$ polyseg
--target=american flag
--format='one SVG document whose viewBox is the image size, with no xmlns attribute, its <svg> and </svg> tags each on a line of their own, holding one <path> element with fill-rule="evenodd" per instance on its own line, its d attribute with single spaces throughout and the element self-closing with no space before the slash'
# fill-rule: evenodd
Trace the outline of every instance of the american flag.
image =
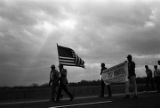
<svg viewBox="0 0 160 108">
<path fill-rule="evenodd" d="M 62 46 L 61 46 L 57 44 L 58 53 L 59 57 L 59 63 L 67 66 L 73 66 L 84 67 L 82 68 L 86 67 L 84 65 L 85 62 L 75 53 L 75 51 L 70 48 Z"/>
</svg>

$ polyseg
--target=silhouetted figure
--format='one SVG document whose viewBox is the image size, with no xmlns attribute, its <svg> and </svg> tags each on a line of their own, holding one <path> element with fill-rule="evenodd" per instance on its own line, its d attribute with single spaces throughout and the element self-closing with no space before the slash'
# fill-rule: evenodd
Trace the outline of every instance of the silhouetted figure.
<svg viewBox="0 0 160 108">
<path fill-rule="evenodd" d="M 56 97 L 57 90 L 56 89 L 58 88 L 59 82 L 59 72 L 56 70 L 55 65 L 52 65 L 51 67 L 50 78 L 49 85 L 51 88 L 51 101 L 55 101 Z"/>
<path fill-rule="evenodd" d="M 152 70 L 148 67 L 150 66 L 146 65 L 145 66 L 146 71 L 145 71 L 147 76 L 146 79 L 146 86 L 147 90 L 151 90 L 152 89 L 153 90 L 154 89 L 154 85 L 152 75 Z"/>
<path fill-rule="evenodd" d="M 101 79 L 101 92 L 100 97 L 104 97 L 104 93 L 105 85 L 104 81 Z M 108 96 L 109 98 L 112 97 L 111 87 L 109 83 L 107 86 L 108 92 Z M 101 70 L 100 75 L 102 75 L 102 72 L 106 69 L 108 68 L 106 68 L 104 63 L 101 63 Z"/>
<path fill-rule="evenodd" d="M 160 60 L 158 60 L 158 65 L 160 65 Z"/>
<path fill-rule="evenodd" d="M 156 85 L 157 92 L 159 93 L 160 91 L 160 69 L 158 69 L 157 65 L 154 65 L 154 77 Z"/>
<path fill-rule="evenodd" d="M 63 68 L 63 66 L 61 63 L 59 67 L 60 71 L 60 85 L 58 91 L 58 93 L 56 101 L 59 101 L 61 94 L 62 90 L 64 90 L 70 98 L 71 102 L 73 99 L 73 97 L 71 93 L 69 92 L 68 87 L 67 73 L 67 70 Z"/>
<path fill-rule="evenodd" d="M 129 87 L 132 86 L 133 86 L 134 98 L 138 98 L 137 93 L 137 88 L 136 79 L 135 68 L 135 64 L 133 60 L 132 59 L 132 55 L 128 55 L 127 57 L 128 63 L 128 77 L 129 81 L 127 83 L 126 81 L 126 86 L 125 90 L 126 94 L 125 98 L 129 98 L 130 96 Z"/>
</svg>

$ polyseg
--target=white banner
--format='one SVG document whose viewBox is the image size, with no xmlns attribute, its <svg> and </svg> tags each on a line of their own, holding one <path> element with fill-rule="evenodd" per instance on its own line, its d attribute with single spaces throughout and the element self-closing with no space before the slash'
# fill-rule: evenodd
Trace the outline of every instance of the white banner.
<svg viewBox="0 0 160 108">
<path fill-rule="evenodd" d="M 108 69 L 105 69 L 102 73 L 101 77 L 103 81 L 104 81 L 106 85 L 110 83 L 122 83 L 128 81 L 128 62 L 126 61 L 124 62 L 119 64 L 112 67 Z"/>
</svg>

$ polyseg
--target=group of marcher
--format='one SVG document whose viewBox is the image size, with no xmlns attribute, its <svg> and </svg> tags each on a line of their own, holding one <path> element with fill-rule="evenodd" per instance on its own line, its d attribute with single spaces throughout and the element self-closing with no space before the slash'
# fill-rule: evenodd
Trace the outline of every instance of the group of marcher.
<svg viewBox="0 0 160 108">
<path fill-rule="evenodd" d="M 160 68 L 159 70 L 157 65 L 154 65 L 154 69 L 153 73 L 152 71 L 147 64 L 146 66 L 145 64 L 146 73 L 147 77 L 146 78 L 146 90 L 154 90 L 156 87 L 157 92 L 160 92 Z M 160 61 L 158 61 L 158 65 L 160 65 Z"/>
<path fill-rule="evenodd" d="M 55 67 L 55 65 L 52 65 L 51 67 L 50 78 L 49 85 L 51 88 L 51 101 L 54 102 L 59 102 L 60 98 L 64 97 L 63 96 L 61 92 L 63 91 L 61 90 L 64 90 L 70 98 L 70 102 L 71 101 L 74 99 L 73 95 L 69 92 L 68 87 L 67 71 L 68 70 L 64 69 L 62 64 L 60 64 L 59 67 L 59 73 L 58 71 Z"/>
<path fill-rule="evenodd" d="M 68 88 L 67 71 L 68 70 L 64 69 L 62 64 L 60 64 L 59 67 L 59 72 L 56 70 L 55 65 L 52 65 L 51 67 L 50 78 L 49 85 L 50 85 L 52 89 L 51 94 L 51 101 L 58 102 L 63 95 L 61 93 L 62 89 L 63 90 L 67 93 L 70 98 L 71 102 L 74 98 L 73 95 L 69 92 Z M 138 98 L 137 89 L 136 78 L 135 67 L 135 63 L 132 59 L 132 55 L 129 54 L 127 57 L 128 65 L 128 80 L 125 84 L 125 94 L 126 94 L 124 98 L 129 98 L 131 97 L 130 88 L 132 85 L 133 97 L 134 98 Z M 154 89 L 154 82 L 155 80 L 156 86 L 156 88 L 159 93 L 160 91 L 160 70 L 157 65 L 154 65 L 154 81 L 153 80 L 152 70 L 150 69 L 148 65 L 145 65 L 147 77 L 146 80 L 146 86 L 148 89 L 150 84 L 151 86 L 151 88 Z M 106 85 L 102 79 L 101 80 L 101 88 L 100 97 L 104 97 L 104 93 L 105 85 Z M 111 86 L 108 82 L 107 86 L 108 92 L 108 97 L 111 98 L 112 96 Z M 105 67 L 105 63 L 101 63 L 101 70 L 100 75 L 102 75 L 102 72 L 106 69 L 108 69 Z M 158 61 L 158 65 L 160 65 L 160 61 Z"/>
<path fill-rule="evenodd" d="M 138 98 L 137 91 L 136 77 L 135 70 L 135 64 L 133 60 L 132 59 L 132 55 L 128 55 L 127 57 L 128 63 L 128 80 L 125 84 L 125 94 L 126 92 L 125 98 L 130 98 L 130 89 L 129 91 L 130 86 L 132 86 L 134 94 L 133 98 L 134 96 L 134 98 Z M 101 92 L 100 97 L 104 97 L 104 90 L 105 84 L 103 80 L 101 78 Z M 111 98 L 112 97 L 111 86 L 108 82 L 107 86 L 108 92 L 108 98 Z M 102 74 L 103 70 L 108 69 L 106 68 L 104 63 L 101 63 L 101 69 L 100 76 Z"/>
<path fill-rule="evenodd" d="M 133 98 L 138 98 L 137 89 L 136 78 L 135 67 L 135 63 L 132 59 L 132 55 L 129 54 L 127 57 L 128 65 L 128 80 L 125 84 L 125 94 L 126 94 L 124 98 L 129 98 L 131 97 L 130 92 L 130 88 L 132 85 L 132 89 L 134 96 L 133 94 Z M 153 90 L 155 89 L 154 84 L 156 84 L 156 89 L 159 94 L 160 91 L 160 68 L 159 70 L 157 65 L 154 65 L 154 77 L 153 79 L 152 71 L 149 67 L 148 65 L 145 65 L 147 77 L 146 78 L 146 89 L 149 90 L 151 88 Z M 105 84 L 103 80 L 101 78 L 101 88 L 100 97 L 104 97 L 104 90 Z M 112 97 L 111 86 L 110 84 L 107 84 L 108 93 L 108 97 L 110 98 Z M 106 68 L 104 63 L 101 63 L 101 70 L 100 75 L 102 74 L 103 70 L 108 69 Z M 160 59 L 158 62 L 158 65 L 160 65 Z"/>
</svg>

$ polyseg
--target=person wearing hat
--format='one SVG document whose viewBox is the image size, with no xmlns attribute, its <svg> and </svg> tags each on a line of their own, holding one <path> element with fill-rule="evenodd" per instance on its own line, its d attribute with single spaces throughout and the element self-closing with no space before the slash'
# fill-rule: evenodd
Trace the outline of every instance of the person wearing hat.
<svg viewBox="0 0 160 108">
<path fill-rule="evenodd" d="M 157 74 L 154 76 L 156 76 L 156 80 L 158 92 L 159 94 L 160 90 L 160 60 L 158 60 L 158 64 L 159 66 L 157 66 Z"/>
<path fill-rule="evenodd" d="M 51 69 L 50 76 L 49 86 L 51 87 L 51 97 L 50 101 L 51 101 L 55 102 L 56 100 L 56 89 L 58 88 L 59 82 L 59 72 L 56 70 L 55 65 L 51 65 Z"/>
<path fill-rule="evenodd" d="M 129 54 L 127 57 L 128 63 L 128 77 L 129 81 L 127 83 L 126 81 L 126 86 L 125 90 L 126 94 L 125 98 L 129 98 L 130 97 L 129 88 L 132 84 L 134 91 L 133 89 L 134 94 L 134 98 L 138 98 L 137 93 L 137 88 L 136 79 L 135 68 L 135 64 L 133 60 L 132 59 L 132 55 Z"/>
<path fill-rule="evenodd" d="M 103 99 L 104 95 L 105 84 L 102 78 L 101 81 L 101 90 L 100 97 L 102 97 Z M 110 84 L 108 82 L 107 86 L 108 92 L 108 97 L 111 98 L 112 96 Z M 106 69 L 108 68 L 106 68 L 104 63 L 101 63 L 101 70 L 100 75 L 102 75 L 102 72 Z"/>
<path fill-rule="evenodd" d="M 154 65 L 154 78 L 156 85 L 156 89 L 159 94 L 160 92 L 160 70 L 159 70 L 157 65 Z"/>
<path fill-rule="evenodd" d="M 63 68 L 63 65 L 61 64 L 59 65 L 60 73 L 60 85 L 58 90 L 58 94 L 56 100 L 58 102 L 60 98 L 62 90 L 64 90 L 70 98 L 70 100 L 71 102 L 74 98 L 70 92 L 69 93 L 68 87 L 68 83 L 67 74 L 67 70 Z"/>
<path fill-rule="evenodd" d="M 152 71 L 147 64 L 146 66 L 145 64 L 146 73 L 147 77 L 146 78 L 146 89 L 148 90 L 152 89 L 153 91 L 154 89 L 154 85 L 152 75 Z M 149 85 L 151 85 L 151 89 L 150 87 Z"/>
<path fill-rule="evenodd" d="M 160 60 L 158 60 L 158 65 L 160 65 Z"/>
</svg>

